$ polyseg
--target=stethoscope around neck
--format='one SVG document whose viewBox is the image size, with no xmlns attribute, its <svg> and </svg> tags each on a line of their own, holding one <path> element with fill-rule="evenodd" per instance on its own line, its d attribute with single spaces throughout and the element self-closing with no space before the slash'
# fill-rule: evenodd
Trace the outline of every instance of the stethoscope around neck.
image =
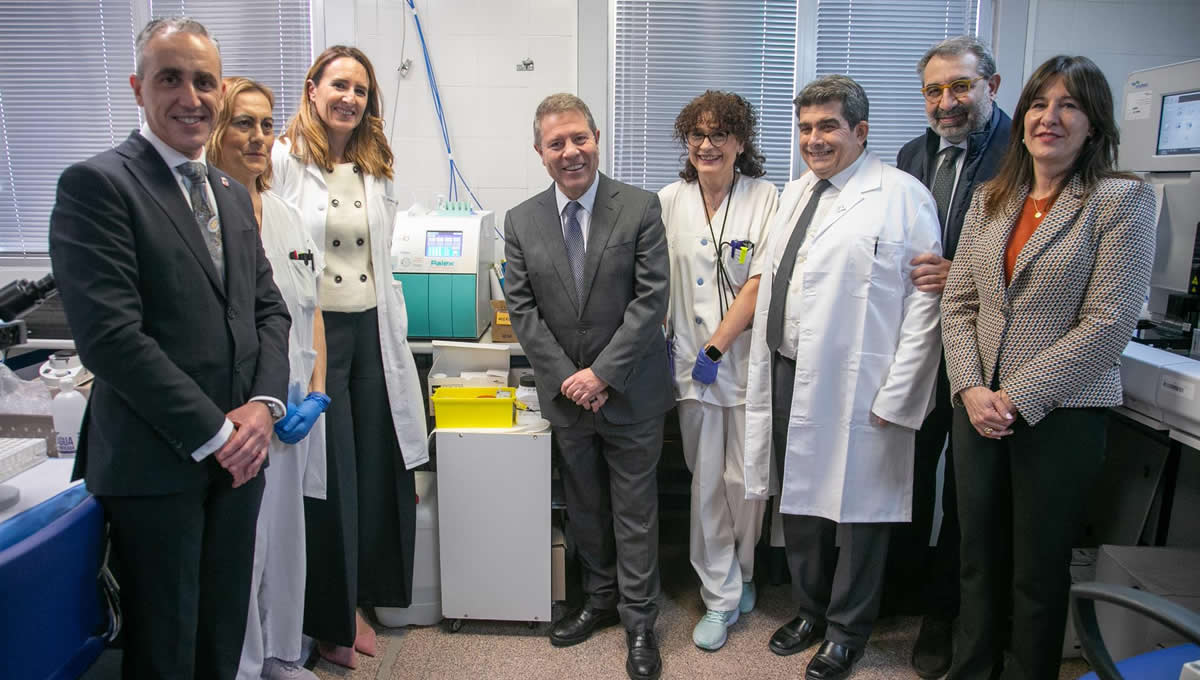
<svg viewBox="0 0 1200 680">
<path fill-rule="evenodd" d="M 716 275 L 718 295 L 718 309 L 722 321 L 735 296 L 733 280 L 725 264 L 723 256 L 725 248 L 729 247 L 731 258 L 735 256 L 735 252 L 741 249 L 753 248 L 753 242 L 738 242 L 739 247 L 735 248 L 731 242 L 724 241 L 724 234 L 734 197 L 734 193 L 739 177 L 739 173 L 735 171 L 732 178 L 726 198 L 719 234 L 714 231 L 712 221 L 708 211 L 708 205 L 702 185 L 697 178 L 697 186 L 701 197 L 703 213 L 705 217 L 716 258 Z"/>
</svg>

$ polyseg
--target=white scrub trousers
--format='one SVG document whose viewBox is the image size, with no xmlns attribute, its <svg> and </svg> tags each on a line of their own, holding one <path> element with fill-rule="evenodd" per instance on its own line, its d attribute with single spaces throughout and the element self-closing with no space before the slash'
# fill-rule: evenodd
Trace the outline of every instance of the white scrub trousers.
<svg viewBox="0 0 1200 680">
<path fill-rule="evenodd" d="M 246 633 L 237 680 L 259 680 L 266 658 L 274 658 L 289 662 L 299 661 L 302 651 L 301 633 L 305 591 L 306 549 L 303 496 L 304 468 L 300 447 L 307 447 L 311 441 L 321 442 L 324 438 L 324 418 L 320 418 L 306 438 L 294 445 L 286 445 L 273 437 L 269 449 L 270 463 L 263 472 L 266 482 L 258 520 Z"/>
<path fill-rule="evenodd" d="M 744 479 L 745 405 L 723 407 L 689 399 L 677 403 L 685 460 L 692 474 L 691 499 L 690 560 L 700 579 L 702 600 L 708 610 L 729 611 L 738 608 L 744 582 L 753 580 L 754 555 L 763 520 L 764 501 L 746 501 Z"/>
</svg>

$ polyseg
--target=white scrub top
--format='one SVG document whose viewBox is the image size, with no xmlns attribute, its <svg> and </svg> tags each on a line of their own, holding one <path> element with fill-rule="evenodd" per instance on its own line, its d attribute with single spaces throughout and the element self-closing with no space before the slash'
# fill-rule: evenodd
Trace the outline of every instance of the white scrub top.
<svg viewBox="0 0 1200 680">
<path fill-rule="evenodd" d="M 307 395 L 316 357 L 314 346 L 314 319 L 317 306 L 317 283 L 324 266 L 323 256 L 305 227 L 298 209 L 274 193 L 269 191 L 261 193 L 263 209 L 261 238 L 266 256 L 273 270 L 273 278 L 290 313 L 288 404 L 299 405 Z M 325 498 L 326 459 L 323 440 L 319 446 L 290 446 L 287 455 L 306 456 L 304 483 L 305 496 Z M 313 255 L 312 263 L 293 257 L 292 253 Z M 307 444 L 314 433 L 324 434 L 320 428 L 314 427 L 313 432 L 299 444 Z M 277 439 L 273 439 L 273 445 L 283 445 Z M 310 449 L 320 455 L 309 455 Z"/>
<path fill-rule="evenodd" d="M 721 244 L 733 241 L 751 241 L 754 245 L 743 262 L 731 254 L 729 245 L 721 246 L 721 256 L 733 286 L 732 295 L 727 295 L 727 303 L 731 303 L 749 278 L 761 274 L 765 261 L 767 228 L 777 209 L 778 191 L 771 182 L 739 175 L 734 189 L 712 216 L 710 231 L 698 182 L 677 181 L 658 191 L 670 250 L 671 291 L 667 325 L 668 336 L 674 339 L 674 373 L 678 400 L 694 399 L 720 406 L 736 406 L 745 402 L 750 339 L 749 328 L 739 335 L 723 355 L 715 383 L 707 387 L 692 380 L 691 373 L 700 349 L 709 341 L 723 318 L 717 286 L 717 253 L 713 243 L 714 233 Z"/>
</svg>

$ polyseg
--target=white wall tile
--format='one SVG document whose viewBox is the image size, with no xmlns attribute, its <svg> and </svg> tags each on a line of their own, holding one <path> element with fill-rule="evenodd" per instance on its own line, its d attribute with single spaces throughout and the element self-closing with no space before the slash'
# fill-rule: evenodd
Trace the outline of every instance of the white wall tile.
<svg viewBox="0 0 1200 680">
<path fill-rule="evenodd" d="M 550 180 L 532 147 L 532 118 L 537 104 L 549 93 L 575 90 L 577 63 L 577 0 L 417 0 L 417 7 L 441 90 L 456 160 L 465 178 L 486 209 L 496 210 L 499 226 L 507 209 L 549 186 Z M 396 154 L 397 198 L 403 203 L 418 201 L 430 207 L 434 196 L 447 193 L 448 166 L 430 93 L 416 27 L 404 0 L 357 0 L 347 3 L 326 1 L 326 30 L 341 42 L 359 45 L 373 61 L 385 101 L 385 124 Z M 514 66 L 527 56 L 535 61 L 534 72 L 517 72 Z M 413 62 L 407 78 L 399 79 L 397 69 L 406 57 Z"/>
</svg>

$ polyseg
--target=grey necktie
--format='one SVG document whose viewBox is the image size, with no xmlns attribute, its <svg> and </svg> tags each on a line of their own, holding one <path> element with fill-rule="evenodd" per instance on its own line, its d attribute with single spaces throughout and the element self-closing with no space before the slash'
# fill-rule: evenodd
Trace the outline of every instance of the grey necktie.
<svg viewBox="0 0 1200 680">
<path fill-rule="evenodd" d="M 581 304 L 583 300 L 583 281 L 585 254 L 585 244 L 581 225 L 578 219 L 578 214 L 582 207 L 577 201 L 570 201 L 565 208 L 566 222 L 564 235 L 567 253 L 576 287 L 576 292 Z"/>
<path fill-rule="evenodd" d="M 939 221 L 944 234 L 956 177 L 956 161 L 962 149 L 956 146 L 948 146 L 939 153 L 940 160 L 932 188 L 932 192 L 937 205 Z"/>
<path fill-rule="evenodd" d="M 797 254 L 815 213 L 821 194 L 832 185 L 828 180 L 820 179 L 813 188 L 811 197 L 802 212 L 785 247 L 780 264 L 772 283 L 771 300 L 768 315 L 766 333 L 767 344 L 772 354 L 777 352 L 782 343 L 785 305 Z"/>
<path fill-rule="evenodd" d="M 183 176 L 188 186 L 189 197 L 193 213 L 199 227 L 220 281 L 224 284 L 224 268 L 222 236 L 219 222 L 209 204 L 206 189 L 206 165 L 198 162 L 185 162 L 175 167 Z"/>
</svg>

